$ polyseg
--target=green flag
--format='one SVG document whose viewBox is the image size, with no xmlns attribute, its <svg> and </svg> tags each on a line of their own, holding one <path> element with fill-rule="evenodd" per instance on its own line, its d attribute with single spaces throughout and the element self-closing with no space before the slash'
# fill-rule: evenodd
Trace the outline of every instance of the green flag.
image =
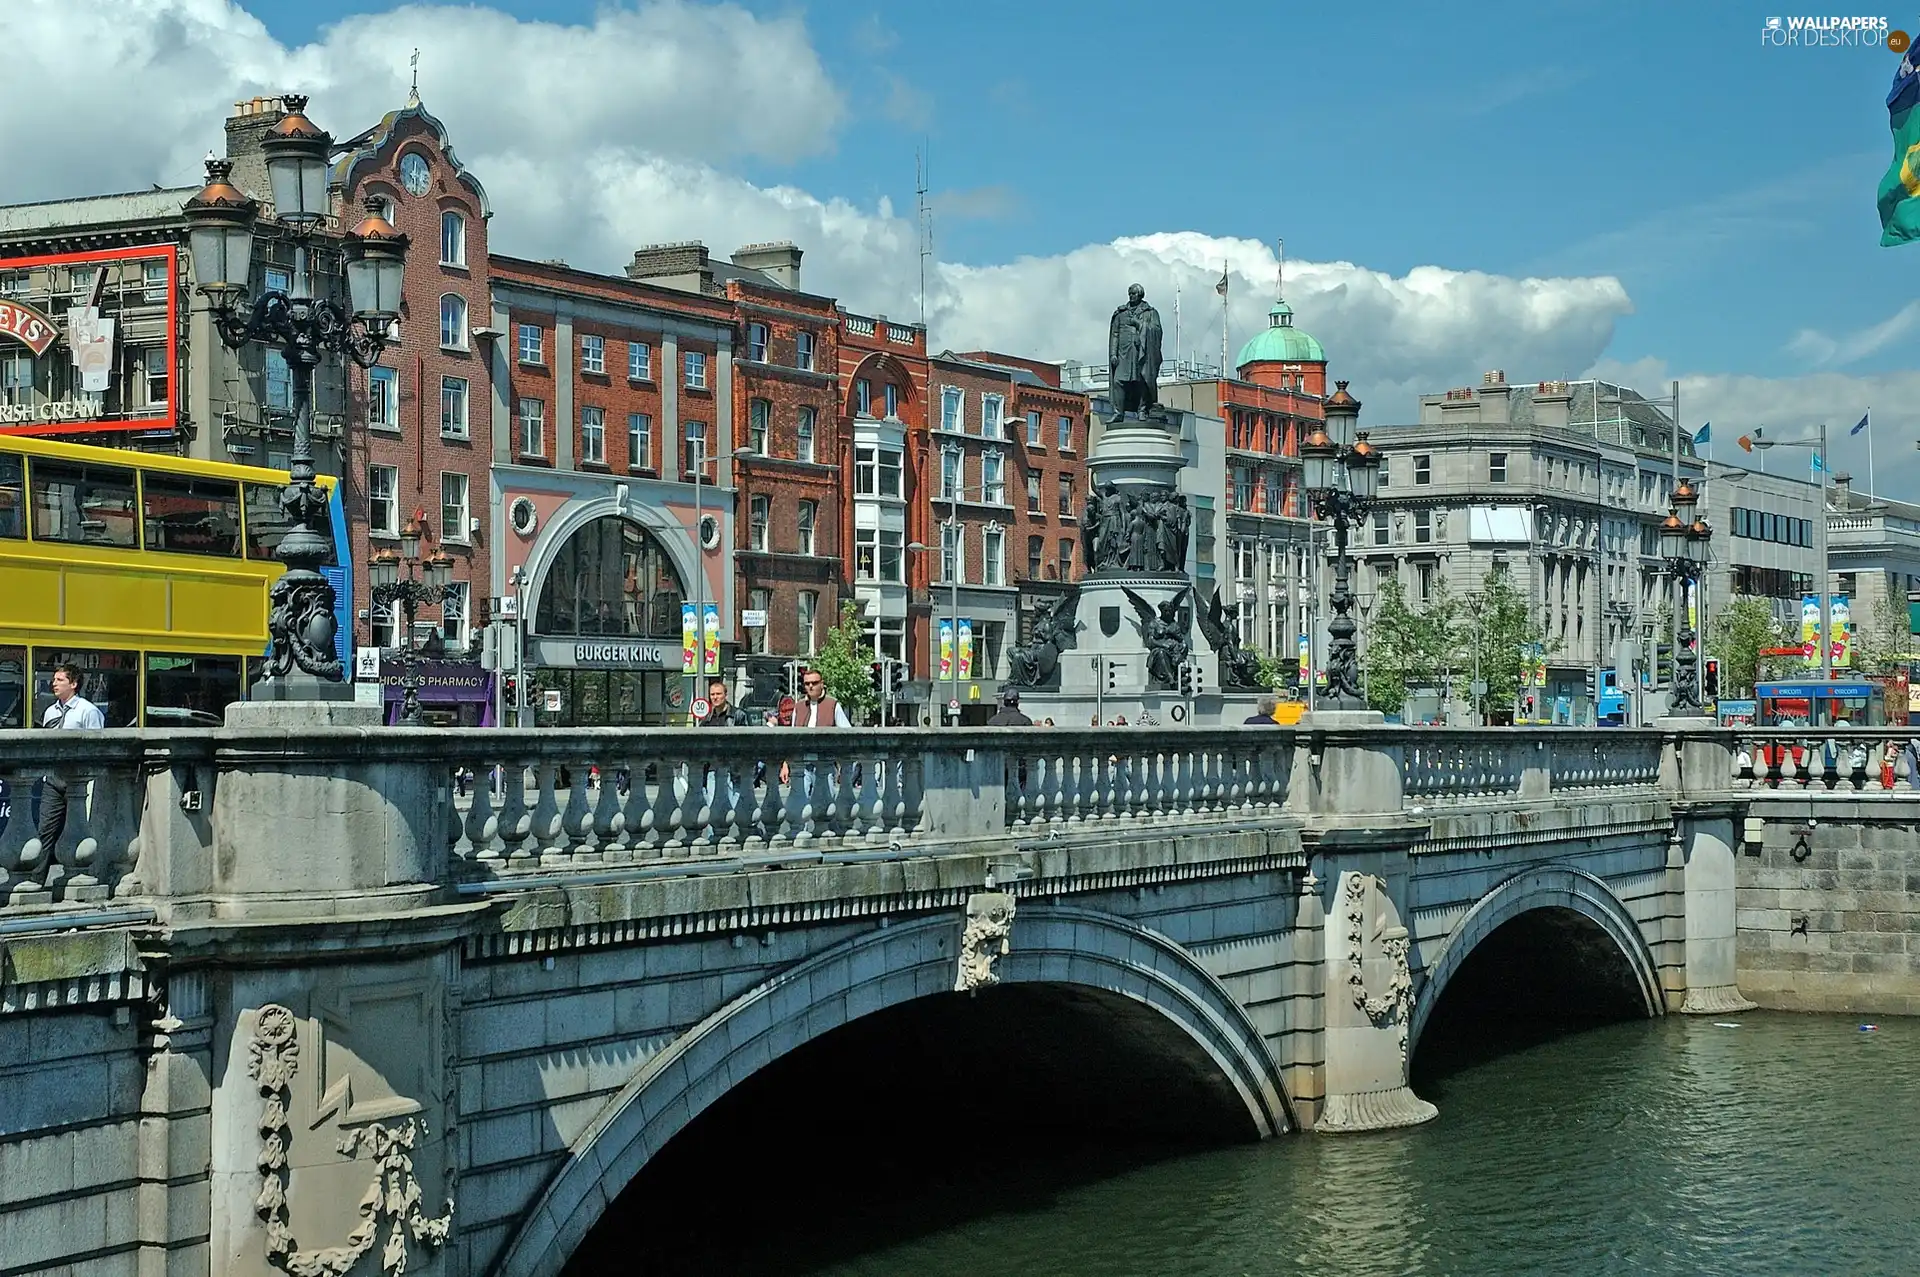
<svg viewBox="0 0 1920 1277">
<path fill-rule="evenodd" d="M 1915 56 L 1920 49 L 1910 48 L 1901 62 L 1887 100 L 1894 143 L 1892 161 L 1879 187 L 1877 203 L 1883 228 L 1881 246 L 1891 246 L 1920 240 L 1920 109 L 1920 68 Z"/>
</svg>

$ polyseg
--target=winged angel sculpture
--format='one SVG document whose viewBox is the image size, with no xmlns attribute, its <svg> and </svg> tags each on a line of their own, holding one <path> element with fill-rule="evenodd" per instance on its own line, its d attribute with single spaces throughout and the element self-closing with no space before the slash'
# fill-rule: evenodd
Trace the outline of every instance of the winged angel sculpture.
<svg viewBox="0 0 1920 1277">
<path fill-rule="evenodd" d="M 1260 661 L 1258 655 L 1238 642 L 1239 605 L 1228 606 L 1224 602 L 1222 591 L 1216 588 L 1205 611 L 1198 617 L 1200 631 L 1220 659 L 1219 677 L 1222 688 L 1255 689 L 1265 687 L 1260 680 Z"/>
<path fill-rule="evenodd" d="M 1193 617 L 1188 588 L 1184 587 L 1156 607 L 1132 589 L 1125 589 L 1124 593 L 1138 614 L 1148 657 L 1148 672 L 1151 685 L 1165 690 L 1177 687 L 1180 666 L 1191 652 L 1190 637 Z"/>
</svg>

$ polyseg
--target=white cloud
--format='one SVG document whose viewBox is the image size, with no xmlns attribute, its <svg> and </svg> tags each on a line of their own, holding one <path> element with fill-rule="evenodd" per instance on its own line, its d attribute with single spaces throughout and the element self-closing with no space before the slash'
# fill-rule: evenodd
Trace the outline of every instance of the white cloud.
<svg viewBox="0 0 1920 1277">
<path fill-rule="evenodd" d="M 1787 350 L 1818 366 L 1843 367 L 1877 353 L 1911 333 L 1920 321 L 1920 302 L 1910 302 L 1883 321 L 1858 330 L 1835 337 L 1814 329 L 1800 329 L 1787 344 Z"/>
</svg>

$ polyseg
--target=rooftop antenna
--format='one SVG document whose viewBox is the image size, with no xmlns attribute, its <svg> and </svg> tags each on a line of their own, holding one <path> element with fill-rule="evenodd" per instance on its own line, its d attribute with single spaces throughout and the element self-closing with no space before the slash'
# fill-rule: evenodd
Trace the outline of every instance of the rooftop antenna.
<svg viewBox="0 0 1920 1277">
<path fill-rule="evenodd" d="M 1284 238 L 1276 240 L 1277 248 L 1277 270 L 1276 299 L 1284 302 Z"/>
<path fill-rule="evenodd" d="M 932 210 L 929 204 L 927 174 L 929 166 L 924 139 L 922 145 L 916 148 L 916 212 L 919 241 L 920 275 L 920 324 L 924 330 L 927 320 L 927 265 L 933 253 L 933 233 Z"/>
<path fill-rule="evenodd" d="M 409 105 L 419 105 L 420 101 L 418 90 L 418 71 L 420 56 L 420 50 L 416 47 L 412 52 L 410 62 L 412 77 L 409 100 Z"/>
</svg>

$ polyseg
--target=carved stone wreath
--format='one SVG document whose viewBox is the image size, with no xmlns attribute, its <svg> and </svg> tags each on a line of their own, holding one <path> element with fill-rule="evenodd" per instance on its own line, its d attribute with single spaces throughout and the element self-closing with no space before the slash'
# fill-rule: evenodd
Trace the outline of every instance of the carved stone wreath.
<svg viewBox="0 0 1920 1277">
<path fill-rule="evenodd" d="M 454 1205 L 449 1198 L 445 1215 L 429 1219 L 420 1212 L 422 1189 L 414 1173 L 411 1151 L 428 1131 L 425 1122 L 412 1117 L 392 1127 L 376 1122 L 343 1135 L 337 1150 L 356 1159 L 365 1156 L 373 1159 L 377 1173 L 358 1206 L 361 1221 L 349 1234 L 345 1245 L 309 1251 L 299 1250 L 290 1227 L 287 1195 L 288 1157 L 292 1134 L 288 1118 L 292 1080 L 298 1068 L 297 1019 L 286 1007 L 270 1003 L 259 1010 L 249 1049 L 249 1070 L 264 1101 L 259 1127 L 261 1144 L 257 1162 L 262 1182 L 254 1206 L 267 1231 L 266 1251 L 269 1264 L 295 1277 L 342 1277 L 374 1246 L 384 1225 L 386 1232 L 381 1259 L 382 1271 L 392 1277 L 406 1273 L 409 1259 L 408 1238 L 429 1249 L 439 1249 L 449 1237 Z"/>
<path fill-rule="evenodd" d="M 1409 961 L 1410 937 L 1405 927 L 1379 928 L 1379 951 L 1393 967 L 1386 991 L 1378 996 L 1369 993 L 1364 965 L 1368 955 L 1367 904 L 1370 888 L 1385 893 L 1385 883 L 1375 875 L 1349 874 L 1344 888 L 1349 970 L 1348 979 L 1355 1005 L 1378 1027 L 1397 1023 L 1402 1064 L 1406 1064 L 1413 992 Z"/>
</svg>

